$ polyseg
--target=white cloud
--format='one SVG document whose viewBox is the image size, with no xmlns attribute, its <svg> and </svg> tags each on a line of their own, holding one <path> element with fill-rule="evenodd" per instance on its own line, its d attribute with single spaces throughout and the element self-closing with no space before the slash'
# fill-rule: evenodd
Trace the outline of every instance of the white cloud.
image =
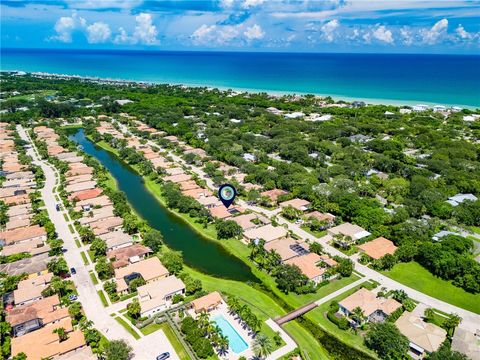
<svg viewBox="0 0 480 360">
<path fill-rule="evenodd" d="M 457 34 L 461 39 L 470 39 L 472 38 L 472 34 L 471 34 L 465 30 L 463 26 L 460 24 L 459 24 L 455 31 Z"/>
<path fill-rule="evenodd" d="M 400 34 L 402 38 L 404 44 L 408 46 L 412 45 L 414 40 L 412 33 L 408 27 L 406 26 L 405 26 L 400 29 Z"/>
<path fill-rule="evenodd" d="M 423 38 L 424 43 L 432 45 L 438 42 L 439 39 L 445 34 L 446 34 L 448 27 L 448 20 L 444 18 L 444 19 L 440 20 L 436 23 L 429 29 L 423 29 L 421 30 L 421 34 Z"/>
<path fill-rule="evenodd" d="M 157 38 L 158 33 L 156 27 L 153 23 L 151 14 L 144 13 L 140 13 L 135 19 L 137 23 L 133 36 L 138 42 L 142 44 L 151 45 L 158 44 L 159 42 Z"/>
<path fill-rule="evenodd" d="M 198 45 L 216 46 L 219 45 L 234 45 L 236 46 L 243 45 L 252 41 L 262 39 L 265 35 L 265 33 L 261 26 L 257 24 L 253 24 L 252 26 L 246 26 L 244 23 L 236 25 L 210 25 L 204 24 L 199 27 L 192 33 L 191 37 L 193 44 Z"/>
<path fill-rule="evenodd" d="M 106 23 L 100 22 L 95 22 L 87 27 L 86 29 L 87 33 L 87 41 L 90 43 L 104 43 L 110 39 L 111 33 L 110 27 Z"/>
<path fill-rule="evenodd" d="M 264 3 L 264 0 L 245 0 L 242 6 L 243 8 L 247 9 L 261 5 Z"/>
<path fill-rule="evenodd" d="M 253 26 L 249 27 L 248 26 L 244 32 L 245 37 L 249 40 L 254 40 L 261 39 L 264 37 L 265 33 L 261 27 L 260 25 L 254 24 Z"/>
<path fill-rule="evenodd" d="M 234 2 L 234 0 L 220 0 L 220 6 L 223 8 L 231 8 L 233 6 Z"/>
<path fill-rule="evenodd" d="M 73 18 L 71 17 L 60 17 L 62 18 L 58 19 L 54 27 L 54 28 L 57 33 L 57 35 L 51 37 L 52 40 L 56 40 L 62 42 L 68 43 L 72 42 L 72 33 L 75 28 L 75 22 Z"/>
<path fill-rule="evenodd" d="M 130 9 L 135 7 L 143 3 L 143 0 L 67 0 L 66 2 L 70 8 L 81 9 L 108 9 L 110 8 L 115 9 Z"/>
<path fill-rule="evenodd" d="M 71 16 L 64 16 L 59 18 L 56 22 L 54 28 L 56 35 L 50 37 L 46 40 L 60 41 L 61 42 L 68 43 L 72 42 L 72 32 L 78 28 L 84 28 L 86 25 L 86 21 L 83 17 L 79 17 L 75 11 L 73 11 Z"/>
<path fill-rule="evenodd" d="M 156 27 L 153 23 L 153 20 L 151 14 L 145 13 L 141 13 L 135 17 L 136 25 L 133 34 L 130 36 L 122 26 L 118 30 L 119 33 L 115 36 L 113 42 L 117 44 L 134 44 L 155 45 L 159 44 L 159 40 L 157 38 L 158 32 Z"/>
<path fill-rule="evenodd" d="M 335 19 L 330 21 L 325 24 L 320 28 L 323 34 L 323 37 L 326 41 L 331 42 L 334 40 L 335 34 L 336 29 L 340 26 L 338 20 Z"/>
<path fill-rule="evenodd" d="M 393 36 L 391 31 L 386 28 L 386 26 L 382 25 L 376 28 L 372 33 L 373 37 L 380 41 L 391 44 L 394 42 Z"/>
</svg>

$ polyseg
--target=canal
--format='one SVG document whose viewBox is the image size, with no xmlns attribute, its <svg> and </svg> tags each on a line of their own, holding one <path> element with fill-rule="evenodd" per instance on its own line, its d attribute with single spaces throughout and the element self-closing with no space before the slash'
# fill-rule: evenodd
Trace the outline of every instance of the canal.
<svg viewBox="0 0 480 360">
<path fill-rule="evenodd" d="M 248 266 L 240 260 L 230 254 L 218 244 L 208 239 L 192 229 L 186 222 L 168 210 L 149 192 L 144 183 L 143 178 L 130 167 L 122 162 L 113 154 L 97 146 L 86 137 L 82 128 L 69 137 L 83 147 L 83 151 L 100 161 L 116 180 L 118 184 L 118 188 L 126 194 L 128 201 L 138 214 L 152 227 L 160 231 L 164 238 L 164 242 L 171 248 L 182 252 L 186 264 L 202 272 L 223 278 L 242 281 L 257 281 Z"/>
</svg>

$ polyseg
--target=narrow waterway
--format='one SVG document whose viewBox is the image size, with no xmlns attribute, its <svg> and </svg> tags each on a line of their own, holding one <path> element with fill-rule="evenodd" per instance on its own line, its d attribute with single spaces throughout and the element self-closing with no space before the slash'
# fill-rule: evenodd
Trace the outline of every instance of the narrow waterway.
<svg viewBox="0 0 480 360">
<path fill-rule="evenodd" d="M 182 251 L 184 259 L 186 264 L 205 273 L 224 278 L 243 281 L 255 281 L 256 279 L 246 264 L 226 251 L 218 244 L 206 238 L 192 229 L 186 222 L 173 214 L 159 202 L 155 198 L 147 189 L 141 176 L 128 166 L 124 164 L 113 154 L 97 146 L 85 137 L 83 129 L 79 129 L 75 134 L 71 135 L 70 139 L 81 145 L 84 152 L 94 157 L 101 162 L 117 181 L 119 189 L 125 193 L 129 202 L 135 210 L 149 225 L 162 233 L 166 244 L 173 249 Z"/>
</svg>

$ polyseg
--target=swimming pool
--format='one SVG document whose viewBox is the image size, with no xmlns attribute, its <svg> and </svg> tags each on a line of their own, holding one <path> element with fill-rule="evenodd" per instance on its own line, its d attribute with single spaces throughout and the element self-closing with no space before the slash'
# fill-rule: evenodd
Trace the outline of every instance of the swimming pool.
<svg viewBox="0 0 480 360">
<path fill-rule="evenodd" d="M 215 317 L 214 316 L 213 320 L 221 329 L 224 336 L 228 337 L 229 341 L 229 347 L 234 353 L 238 354 L 248 349 L 248 345 L 232 326 L 229 321 L 225 319 L 223 315 L 219 315 Z"/>
</svg>

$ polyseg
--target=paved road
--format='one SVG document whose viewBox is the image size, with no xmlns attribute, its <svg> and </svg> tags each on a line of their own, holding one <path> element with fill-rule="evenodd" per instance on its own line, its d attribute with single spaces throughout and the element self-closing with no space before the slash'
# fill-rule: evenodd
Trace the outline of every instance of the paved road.
<svg viewBox="0 0 480 360">
<path fill-rule="evenodd" d="M 473 332 L 478 329 L 480 322 L 480 315 L 474 313 L 432 297 L 389 278 L 370 268 L 359 263 L 355 257 L 349 257 L 354 263 L 356 270 L 367 278 L 374 280 L 389 289 L 399 289 L 403 290 L 412 298 L 431 307 L 447 313 L 453 313 L 458 314 L 462 319 L 461 327 Z M 343 257 L 347 256 L 327 243 L 328 237 L 318 238 L 300 228 L 300 226 L 290 222 L 279 216 L 278 215 L 277 221 L 302 238 L 321 243 L 325 249 L 332 255 L 337 255 Z M 215 193 L 217 189 L 213 182 L 202 169 L 196 166 L 187 164 L 182 158 L 176 155 L 171 150 L 161 149 L 163 151 L 167 151 L 169 156 L 176 162 L 187 167 L 201 178 L 206 181 L 208 187 Z M 269 210 L 256 206 L 249 205 L 244 200 L 238 200 L 239 204 L 243 207 L 264 215 L 270 218 L 277 215 L 280 211 L 279 209 L 273 210 Z M 130 133 L 125 125 L 119 123 L 123 132 Z M 159 147 L 159 145 L 149 139 L 148 144 Z"/>
<path fill-rule="evenodd" d="M 41 166 L 45 174 L 45 184 L 41 192 L 47 210 L 50 218 L 54 225 L 59 238 L 63 239 L 64 243 L 64 247 L 67 251 L 63 254 L 69 267 L 75 267 L 77 274 L 72 276 L 78 293 L 78 299 L 81 303 L 87 317 L 90 320 L 94 323 L 96 328 L 110 340 L 119 339 L 125 339 L 132 347 L 135 355 L 135 359 L 144 360 L 154 359 L 159 354 L 166 351 L 170 352 L 171 358 L 177 360 L 178 358 L 173 348 L 163 332 L 159 330 L 147 336 L 137 340 L 120 325 L 114 318 L 109 315 L 112 311 L 104 308 L 97 293 L 95 286 L 91 280 L 87 268 L 84 264 L 80 252 L 75 243 L 73 235 L 68 228 L 68 224 L 63 215 L 63 211 L 56 211 L 55 206 L 57 202 L 53 191 L 58 174 L 52 165 L 40 159 L 32 149 L 28 149 L 28 153 L 34 160 L 34 164 Z M 17 126 L 17 130 L 21 138 L 32 143 L 25 131 L 21 126 Z"/>
</svg>

